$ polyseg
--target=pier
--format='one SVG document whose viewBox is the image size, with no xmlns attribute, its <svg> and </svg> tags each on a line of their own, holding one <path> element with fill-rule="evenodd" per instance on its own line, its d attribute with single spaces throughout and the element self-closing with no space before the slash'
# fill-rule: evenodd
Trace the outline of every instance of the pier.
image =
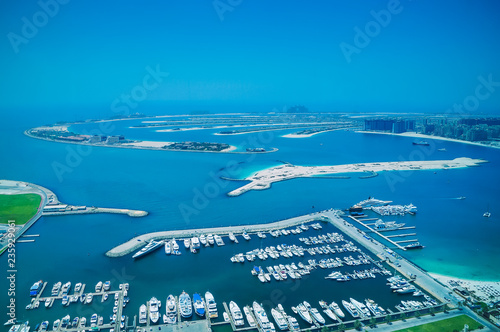
<svg viewBox="0 0 500 332">
<path fill-rule="evenodd" d="M 411 236 L 415 236 L 417 234 L 415 233 L 409 233 L 407 234 L 403 234 L 389 235 L 385 236 L 388 238 L 401 237 Z"/>
<path fill-rule="evenodd" d="M 138 249 L 143 246 L 148 242 L 152 240 L 176 239 L 192 237 L 210 233 L 215 235 L 228 236 L 230 232 L 237 233 L 242 233 L 246 231 L 249 234 L 255 234 L 260 231 L 265 232 L 300 225 L 303 223 L 322 221 L 321 215 L 314 213 L 285 220 L 264 224 L 234 226 L 198 229 L 180 230 L 150 233 L 138 236 L 110 250 L 106 254 L 107 257 L 120 257 L 128 254 Z"/>
<path fill-rule="evenodd" d="M 110 208 L 88 207 L 79 210 L 74 207 L 67 206 L 70 208 L 64 211 L 59 211 L 49 212 L 45 211 L 41 214 L 44 216 L 59 216 L 64 215 L 87 214 L 106 213 L 111 214 L 123 214 L 127 215 L 131 217 L 140 217 L 147 216 L 149 212 L 138 210 L 122 209 Z"/>
<path fill-rule="evenodd" d="M 352 216 L 349 215 L 348 217 L 353 220 L 357 222 L 362 225 L 368 229 L 372 232 L 378 235 L 383 238 L 389 242 L 393 244 L 399 249 L 406 250 L 404 247 L 400 246 L 397 242 L 393 241 L 380 233 L 369 226 L 358 220 Z"/>
</svg>

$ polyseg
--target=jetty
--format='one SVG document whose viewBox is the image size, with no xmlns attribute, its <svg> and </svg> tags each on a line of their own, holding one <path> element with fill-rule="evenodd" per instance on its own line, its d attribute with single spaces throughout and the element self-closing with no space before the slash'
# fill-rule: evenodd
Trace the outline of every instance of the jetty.
<svg viewBox="0 0 500 332">
<path fill-rule="evenodd" d="M 230 232 L 237 233 L 241 233 L 246 231 L 249 234 L 254 234 L 259 232 L 275 230 L 295 226 L 314 221 L 322 221 L 321 216 L 317 214 L 310 214 L 285 220 L 264 224 L 245 225 L 211 228 L 180 230 L 167 231 L 150 233 L 138 236 L 110 250 L 106 254 L 107 257 L 121 257 L 134 251 L 145 245 L 152 240 L 158 240 L 188 238 L 204 234 L 211 233 L 215 235 L 228 236 Z"/>
<path fill-rule="evenodd" d="M 83 207 L 83 208 L 71 206 L 68 205 L 64 210 L 58 211 L 45 211 L 41 214 L 44 216 L 59 216 L 63 215 L 86 214 L 104 213 L 115 214 L 122 214 L 127 215 L 131 217 L 141 217 L 149 215 L 147 211 L 136 210 L 124 209 L 108 208 L 90 207 Z"/>
</svg>

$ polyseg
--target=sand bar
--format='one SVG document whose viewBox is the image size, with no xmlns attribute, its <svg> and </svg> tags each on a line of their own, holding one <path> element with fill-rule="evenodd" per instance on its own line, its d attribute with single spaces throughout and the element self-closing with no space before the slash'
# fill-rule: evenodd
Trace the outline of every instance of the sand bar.
<svg viewBox="0 0 500 332">
<path fill-rule="evenodd" d="M 479 159 L 474 159 L 462 157 L 451 160 L 413 161 L 393 162 L 365 163 L 328 166 L 297 166 L 289 164 L 281 165 L 259 171 L 244 179 L 251 182 L 243 186 L 228 193 L 228 196 L 238 196 L 250 190 L 261 190 L 270 188 L 272 183 L 296 178 L 345 173 L 370 172 L 393 171 L 428 170 L 439 169 L 449 169 L 476 166 L 487 161 Z"/>
</svg>

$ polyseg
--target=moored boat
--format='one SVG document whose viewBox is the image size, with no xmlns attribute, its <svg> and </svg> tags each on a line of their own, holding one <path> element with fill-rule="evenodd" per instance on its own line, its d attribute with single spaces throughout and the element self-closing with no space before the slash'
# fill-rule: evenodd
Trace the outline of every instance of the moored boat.
<svg viewBox="0 0 500 332">
<path fill-rule="evenodd" d="M 271 313 L 277 325 L 280 330 L 286 330 L 288 327 L 287 322 L 282 313 L 277 310 L 273 308 L 272 310 L 271 308 Z"/>
<path fill-rule="evenodd" d="M 30 287 L 30 296 L 34 297 L 38 295 L 40 292 L 43 286 L 43 282 L 44 281 L 40 280 L 36 282 Z"/>
<path fill-rule="evenodd" d="M 166 303 L 166 316 L 165 314 L 166 321 L 165 323 L 171 324 L 175 324 L 177 321 L 177 307 L 176 303 L 175 298 L 171 293 L 167 298 Z"/>
<path fill-rule="evenodd" d="M 160 314 L 159 315 L 159 310 L 160 304 L 158 300 L 154 297 L 152 297 L 149 302 L 149 307 L 150 319 L 152 323 L 152 324 L 156 324 L 158 322 Z"/>
<path fill-rule="evenodd" d="M 146 324 L 147 322 L 147 310 L 146 305 L 142 304 L 139 309 L 139 323 L 142 324 Z"/>
<path fill-rule="evenodd" d="M 213 296 L 210 292 L 207 291 L 205 294 L 205 299 L 208 311 L 208 314 L 209 318 L 217 318 L 218 316 L 217 304 L 216 303 Z"/>
<path fill-rule="evenodd" d="M 239 307 L 234 301 L 231 301 L 229 307 L 235 326 L 243 326 L 244 324 L 243 316 Z"/>
<path fill-rule="evenodd" d="M 157 241 L 153 240 L 150 242 L 144 247 L 133 255 L 132 258 L 138 258 L 143 256 L 159 248 L 163 243 L 163 241 Z"/>
<path fill-rule="evenodd" d="M 198 316 L 203 317 L 205 314 L 205 305 L 202 298 L 201 298 L 200 294 L 196 293 L 194 293 L 193 298 L 193 305 L 195 312 Z"/>
<path fill-rule="evenodd" d="M 192 308 L 191 299 L 189 295 L 185 292 L 183 291 L 179 297 L 179 308 L 181 315 L 183 318 L 187 318 L 192 316 Z"/>
</svg>

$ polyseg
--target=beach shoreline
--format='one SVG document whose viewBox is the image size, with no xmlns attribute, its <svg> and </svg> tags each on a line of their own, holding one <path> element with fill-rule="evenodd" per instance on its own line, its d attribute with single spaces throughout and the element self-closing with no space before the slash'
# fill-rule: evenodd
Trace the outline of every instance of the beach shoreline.
<svg viewBox="0 0 500 332">
<path fill-rule="evenodd" d="M 384 132 L 366 131 L 355 131 L 356 133 L 369 134 L 377 134 L 397 136 L 404 137 L 418 138 L 423 139 L 428 139 L 444 141 L 460 143 L 472 145 L 477 146 L 488 147 L 498 149 L 500 149 L 500 145 L 496 146 L 496 145 L 485 144 L 477 142 L 473 142 L 456 139 L 448 138 L 444 137 L 436 136 L 421 134 L 415 132 L 395 133 Z"/>
<path fill-rule="evenodd" d="M 452 289 L 457 287 L 461 287 L 470 293 L 474 295 L 478 300 L 487 302 L 491 301 L 493 302 L 500 301 L 500 280 L 496 281 L 488 281 L 476 280 L 461 278 L 454 277 L 431 272 L 428 272 L 429 275 L 443 284 Z"/>
</svg>

